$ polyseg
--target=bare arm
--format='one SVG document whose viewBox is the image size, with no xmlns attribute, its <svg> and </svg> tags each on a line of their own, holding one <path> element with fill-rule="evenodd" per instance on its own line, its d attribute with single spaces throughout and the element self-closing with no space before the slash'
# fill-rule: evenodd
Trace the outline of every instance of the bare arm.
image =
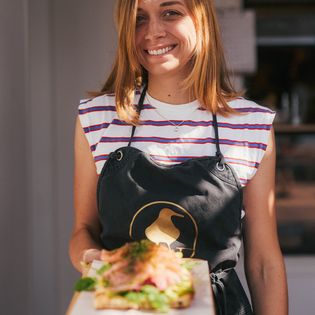
<svg viewBox="0 0 315 315">
<path fill-rule="evenodd" d="M 100 225 L 98 217 L 97 209 L 96 190 L 98 177 L 90 148 L 79 120 L 77 118 L 75 134 L 75 144 L 74 153 L 75 157 L 74 176 L 74 201 L 75 215 L 73 231 L 70 243 L 69 253 L 72 263 L 77 270 L 82 272 L 81 261 L 89 262 L 94 258 L 98 258 L 99 252 L 101 245 L 99 241 L 100 229 Z"/>
<path fill-rule="evenodd" d="M 275 177 L 275 154 L 274 133 L 272 131 L 266 153 L 254 177 L 244 190 L 244 204 L 246 213 L 244 227 L 245 270 L 250 291 L 255 315 L 288 315 L 287 287 L 284 263 L 278 241 L 276 224 L 275 205 L 274 187 Z"/>
</svg>

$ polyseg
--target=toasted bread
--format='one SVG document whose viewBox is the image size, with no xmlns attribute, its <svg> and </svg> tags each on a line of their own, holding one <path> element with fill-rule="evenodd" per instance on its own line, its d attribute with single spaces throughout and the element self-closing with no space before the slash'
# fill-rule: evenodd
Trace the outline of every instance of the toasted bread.
<svg viewBox="0 0 315 315">
<path fill-rule="evenodd" d="M 123 296 L 115 295 L 114 296 L 108 293 L 104 292 L 96 292 L 94 298 L 94 307 L 97 309 L 114 309 L 121 310 L 134 309 L 149 310 L 153 310 L 153 309 L 148 302 L 143 302 L 140 304 L 135 303 L 130 301 Z M 186 308 L 190 306 L 193 298 L 193 293 L 186 293 L 170 303 L 170 307 L 176 309 Z"/>
</svg>

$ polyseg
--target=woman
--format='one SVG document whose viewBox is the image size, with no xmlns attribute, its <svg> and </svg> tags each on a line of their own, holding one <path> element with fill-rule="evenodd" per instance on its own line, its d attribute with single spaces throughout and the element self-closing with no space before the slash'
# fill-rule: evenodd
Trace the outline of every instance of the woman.
<svg viewBox="0 0 315 315">
<path fill-rule="evenodd" d="M 212 1 L 204 0 L 138 0 L 117 0 L 118 47 L 115 64 L 100 96 L 80 103 L 75 139 L 75 224 L 70 246 L 70 255 L 74 266 L 81 272 L 80 261 L 89 262 L 98 257 L 101 248 L 114 249 L 129 241 L 146 238 L 169 247 L 187 257 L 208 259 L 218 314 L 252 314 L 251 307 L 234 270 L 237 261 L 242 234 L 244 238 L 245 268 L 255 315 L 287 314 L 287 293 L 284 266 L 277 239 L 274 200 L 275 151 L 272 124 L 274 113 L 267 109 L 240 97 L 231 87 L 226 71 L 221 43 Z"/>
</svg>

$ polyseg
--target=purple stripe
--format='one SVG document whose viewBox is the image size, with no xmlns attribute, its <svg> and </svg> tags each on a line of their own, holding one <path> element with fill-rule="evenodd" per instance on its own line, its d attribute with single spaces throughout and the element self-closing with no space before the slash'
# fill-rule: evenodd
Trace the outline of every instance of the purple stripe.
<svg viewBox="0 0 315 315">
<path fill-rule="evenodd" d="M 176 162 L 183 162 L 192 159 L 201 158 L 206 156 L 168 156 L 154 155 L 150 155 L 153 159 L 157 161 Z M 225 160 L 228 162 L 235 163 L 248 166 L 251 167 L 258 168 L 259 164 L 260 163 L 244 160 L 231 158 L 225 157 Z M 95 161 L 107 160 L 109 155 L 99 155 L 94 158 Z"/>
<path fill-rule="evenodd" d="M 262 143 L 255 142 L 243 141 L 232 140 L 226 139 L 221 139 L 219 140 L 220 144 L 230 145 L 241 146 L 242 146 L 250 148 L 254 148 L 259 149 L 266 150 L 267 145 Z"/>
<path fill-rule="evenodd" d="M 260 112 L 265 113 L 274 114 L 275 112 L 268 109 L 260 108 L 255 108 L 249 107 L 245 108 L 245 107 L 243 108 L 233 108 L 236 110 L 240 112 Z"/>
<path fill-rule="evenodd" d="M 148 120 L 144 121 L 141 121 L 140 123 L 141 125 L 158 126 L 172 126 L 180 124 L 180 126 L 201 126 L 205 126 L 207 127 L 212 125 L 212 123 L 210 120 L 209 122 L 205 121 L 189 121 L 182 122 L 182 120 L 177 120 L 163 121 L 159 121 Z"/>
<path fill-rule="evenodd" d="M 224 128 L 244 130 L 248 129 L 251 130 L 270 130 L 272 126 L 271 124 L 267 125 L 263 124 L 240 124 L 218 123 L 219 127 Z M 86 133 L 94 131 L 97 131 L 101 129 L 106 129 L 110 124 L 114 125 L 123 126 L 131 126 L 127 123 L 118 119 L 114 119 L 111 123 L 103 123 L 101 124 L 84 127 L 85 134 Z M 166 121 L 160 121 L 146 120 L 140 122 L 140 125 L 151 126 L 175 126 L 172 124 L 177 124 L 183 121 L 176 120 Z M 183 122 L 181 126 L 204 127 L 208 127 L 213 125 L 213 121 L 189 121 L 191 120 Z"/>
<path fill-rule="evenodd" d="M 206 138 L 173 138 L 151 137 L 134 137 L 132 141 L 135 142 L 142 142 L 165 143 L 176 143 L 183 144 L 187 143 L 194 144 L 200 144 L 215 143 L 215 139 L 210 137 Z M 260 149 L 265 150 L 267 146 L 262 143 L 251 142 L 245 141 L 240 141 L 224 139 L 220 139 L 220 144 L 227 145 L 233 145 L 246 147 Z M 129 142 L 130 138 L 128 137 L 102 137 L 100 142 L 112 143 L 113 142 Z"/>
<path fill-rule="evenodd" d="M 87 133 L 100 130 L 102 129 L 106 129 L 110 124 L 111 123 L 102 123 L 102 124 L 87 126 L 89 127 L 84 127 L 83 129 L 85 133 Z"/>
<path fill-rule="evenodd" d="M 135 142 L 145 142 L 166 143 L 213 143 L 215 139 L 209 138 L 201 139 L 195 138 L 197 139 L 191 138 L 185 138 L 187 139 L 179 138 L 172 138 L 152 137 L 134 137 L 132 141 Z M 100 141 L 101 142 L 129 142 L 130 137 L 102 137 Z"/>
<path fill-rule="evenodd" d="M 93 99 L 87 99 L 89 100 L 82 101 L 81 100 L 80 105 L 86 104 L 92 100 Z"/>
<path fill-rule="evenodd" d="M 116 107 L 112 105 L 107 105 L 109 106 L 95 106 L 84 109 L 79 109 L 79 113 L 80 115 L 92 112 L 106 111 L 110 111 L 114 112 L 116 111 Z M 144 104 L 143 107 L 143 109 L 154 109 L 154 107 L 148 104 Z"/>
<path fill-rule="evenodd" d="M 196 159 L 206 157 L 204 156 L 168 156 L 154 155 L 150 155 L 153 159 L 157 161 L 174 162 L 184 162 L 191 159 Z M 243 164 L 247 166 L 255 167 L 257 168 L 259 164 L 260 163 L 250 162 L 245 160 L 235 159 L 225 157 L 226 162 L 236 162 L 239 164 Z M 96 162 L 106 160 L 108 159 L 109 155 L 99 155 L 93 158 Z"/>
<path fill-rule="evenodd" d="M 156 160 L 164 161 L 181 162 L 186 161 L 192 159 L 207 157 L 205 156 L 166 156 L 154 155 L 150 155 Z M 238 164 L 245 165 L 251 167 L 258 168 L 259 164 L 259 163 L 246 160 L 242 159 L 237 159 L 225 157 L 225 160 L 228 162 L 233 162 Z"/>
<path fill-rule="evenodd" d="M 93 152 L 96 150 L 97 144 L 92 145 L 90 146 L 90 150 Z"/>
<path fill-rule="evenodd" d="M 129 124 L 124 121 L 118 119 L 114 119 L 111 124 L 115 125 L 124 126 L 130 126 L 130 124 Z"/>
<path fill-rule="evenodd" d="M 249 181 L 248 179 L 239 178 L 239 180 L 242 185 L 246 185 Z"/>
<path fill-rule="evenodd" d="M 259 112 L 271 114 L 275 114 L 275 112 L 271 110 L 266 108 L 267 109 L 261 108 L 251 107 L 237 108 L 233 108 L 233 107 L 231 108 L 239 112 L 249 113 L 250 112 Z M 207 109 L 201 107 L 197 109 L 199 110 L 202 111 L 207 111 Z"/>
<path fill-rule="evenodd" d="M 240 159 L 230 158 L 225 156 L 225 159 L 227 162 L 236 164 L 248 166 L 249 167 L 258 168 L 258 167 L 260 163 L 246 160 L 242 159 Z"/>
<path fill-rule="evenodd" d="M 79 112 L 80 115 L 92 112 L 105 111 L 116 111 L 115 106 L 96 106 L 92 107 L 84 109 L 80 109 Z"/>
<path fill-rule="evenodd" d="M 181 124 L 182 120 L 159 121 L 145 120 L 146 121 L 141 121 L 141 125 L 160 126 L 173 126 L 180 123 L 180 127 L 181 126 L 206 127 L 213 126 L 213 121 L 193 121 L 189 120 L 182 123 Z M 265 125 L 267 124 L 232 124 L 226 123 L 220 122 L 222 123 L 218 123 L 218 126 L 224 128 L 234 129 L 238 129 L 245 130 L 243 129 L 258 130 L 270 130 L 272 125 L 271 124 Z"/>
<path fill-rule="evenodd" d="M 110 155 L 97 155 L 99 156 L 95 156 L 94 159 L 95 162 L 103 161 L 108 160 L 109 156 Z"/>
<path fill-rule="evenodd" d="M 194 157 L 188 156 L 190 157 L 178 156 L 165 156 L 155 155 L 151 155 L 151 157 L 155 159 L 157 161 L 175 162 L 183 162 L 189 160 L 193 158 L 198 158 L 198 156 Z"/>
<path fill-rule="evenodd" d="M 181 121 L 183 120 L 156 121 L 150 120 L 146 120 L 140 122 L 141 125 L 160 126 L 172 126 L 180 124 L 180 126 L 184 126 L 203 127 L 207 127 L 212 126 L 213 122 L 211 121 L 194 121 L 188 120 L 184 122 Z"/>
<path fill-rule="evenodd" d="M 221 127 L 233 129 L 241 129 L 258 130 L 270 130 L 272 126 L 271 124 L 236 124 L 222 123 L 218 123 L 218 126 Z"/>
</svg>

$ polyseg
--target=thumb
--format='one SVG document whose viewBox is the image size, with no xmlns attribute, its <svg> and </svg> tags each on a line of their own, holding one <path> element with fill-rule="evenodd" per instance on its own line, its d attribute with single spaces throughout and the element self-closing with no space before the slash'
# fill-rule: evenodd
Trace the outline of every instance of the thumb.
<svg viewBox="0 0 315 315">
<path fill-rule="evenodd" d="M 101 255 L 101 251 L 98 249 L 88 249 L 84 251 L 83 250 L 82 261 L 85 263 L 90 263 L 94 260 L 100 260 Z"/>
</svg>

